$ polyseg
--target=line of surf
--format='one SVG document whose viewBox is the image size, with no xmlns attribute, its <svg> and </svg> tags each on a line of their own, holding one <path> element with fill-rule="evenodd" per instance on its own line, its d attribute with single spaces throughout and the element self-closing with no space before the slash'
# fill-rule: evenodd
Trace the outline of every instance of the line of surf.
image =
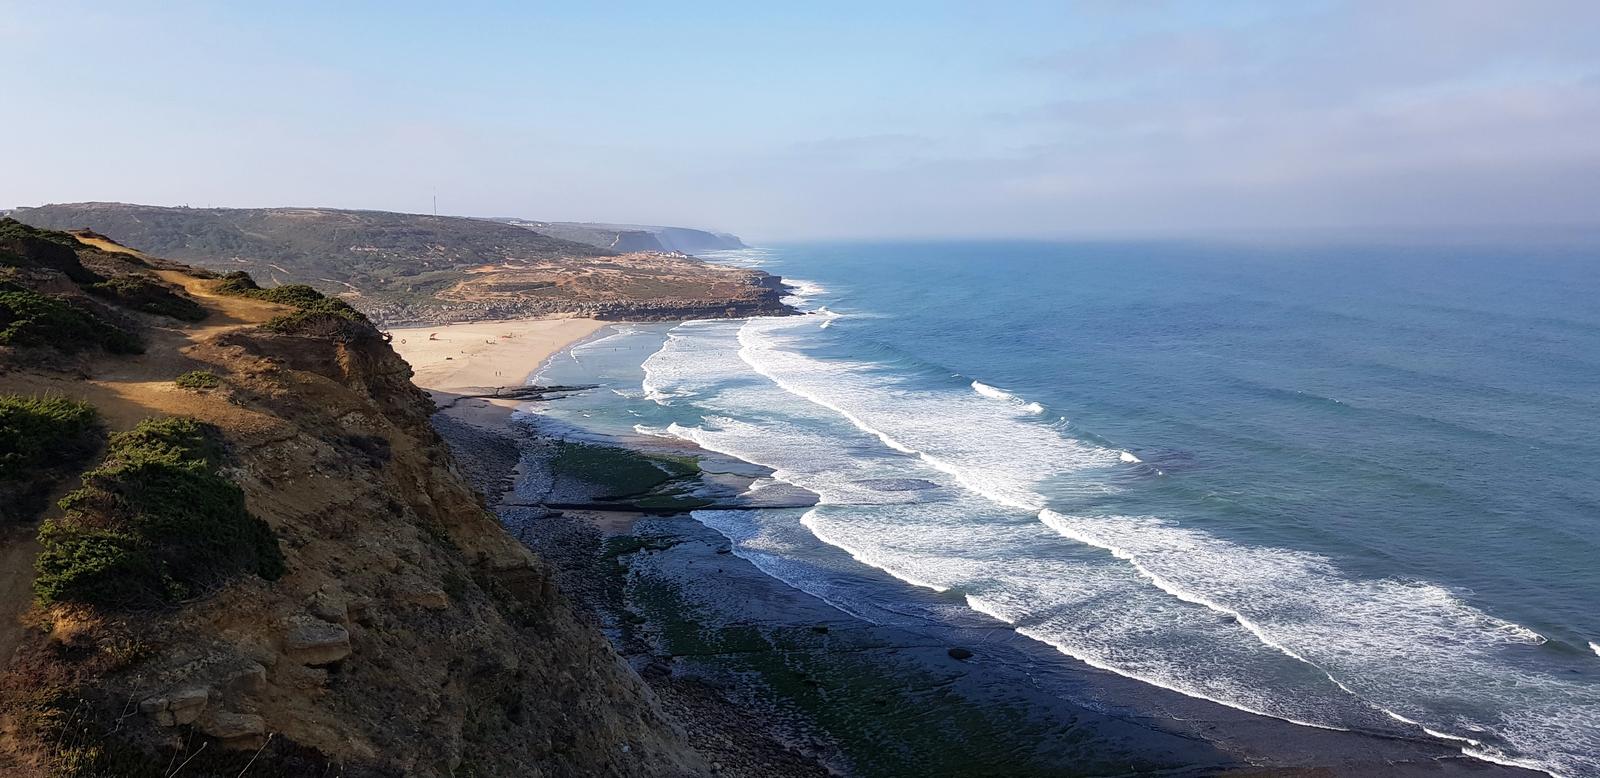
<svg viewBox="0 0 1600 778">
<path fill-rule="evenodd" d="M 1375 703 L 1358 693 L 1312 660 L 1274 638 L 1268 630 L 1236 609 L 1172 582 L 1141 563 L 1135 554 L 1111 545 L 1062 532 L 1067 538 L 1106 550 L 1129 565 L 1158 589 L 1174 598 L 1230 617 L 1262 644 L 1316 670 L 1351 697 L 1397 721 L 1414 726 L 1427 735 L 1466 744 L 1461 750 L 1463 754 L 1495 763 L 1537 769 L 1556 774 L 1548 766 L 1490 751 L 1479 740 L 1440 732 Z M 747 328 L 738 330 L 739 357 L 745 364 L 786 392 L 832 412 L 895 451 L 915 457 L 951 477 L 965 489 L 999 505 L 1036 512 L 1048 527 L 1047 510 L 1042 507 L 1043 498 L 1023 499 L 986 490 L 958 466 L 918 448 L 877 427 L 859 415 L 770 371 L 754 357 L 761 348 L 773 349 L 753 343 Z M 1077 655 L 1043 633 L 1019 628 L 1018 633 L 1039 640 L 1076 659 L 1141 682 L 1258 715 L 1264 715 L 1305 726 L 1332 729 L 1342 728 L 1304 721 L 1275 713 L 1269 713 L 1158 681 Z M 948 587 L 914 579 L 869 556 L 842 539 L 824 536 L 817 526 L 811 511 L 801 521 L 822 542 L 841 549 L 859 562 L 885 572 L 909 584 L 938 591 L 947 591 Z M 982 396 L 1018 404 L 1026 402 L 1005 391 L 974 380 L 972 389 Z M 1508 622 L 1509 632 L 1515 637 L 1543 638 L 1530 630 Z M 968 606 L 1005 621 L 978 599 L 968 596 Z M 1128 452 L 1119 452 L 1123 462 L 1139 461 Z M 1600 648 L 1591 642 L 1590 648 L 1600 655 Z"/>
<path fill-rule="evenodd" d="M 1416 726 L 1423 734 L 1469 744 L 1470 756 L 1508 763 L 1509 757 L 1488 752 L 1480 741 L 1434 730 L 1396 712 L 1362 694 L 1315 661 L 1276 638 L 1271 631 L 1236 608 L 1182 586 L 1144 565 L 1135 554 L 1071 529 L 1057 519 L 1064 518 L 1045 508 L 1043 498 L 1022 499 L 985 488 L 957 465 L 911 445 L 828 398 L 788 380 L 766 366 L 759 357 L 761 351 L 774 349 L 758 342 L 747 326 L 738 330 L 739 356 L 752 369 L 786 392 L 832 412 L 895 451 L 914 456 L 953 478 L 962 488 L 1002 506 L 1034 512 L 1044 524 L 1072 540 L 1102 549 L 1128 564 L 1161 591 L 1174 598 L 1229 617 L 1263 645 L 1315 670 L 1351 698 L 1390 718 Z M 871 559 L 844 540 L 819 532 L 814 520 L 806 525 L 822 541 L 847 551 L 853 558 L 905 581 L 941 592 L 947 588 L 912 579 L 889 566 Z M 1182 688 L 1175 688 L 1136 674 L 1118 671 L 1127 677 L 1238 709 L 1308 726 L 1338 728 L 1254 709 Z M 972 388 L 980 395 L 1016 405 L 1026 402 L 1008 392 L 974 380 Z M 1544 640 L 1534 632 L 1508 622 L 1507 629 L 1513 636 Z M 1083 662 L 1089 660 L 1038 634 L 1030 635 Z M 1118 452 L 1123 462 L 1138 461 L 1130 453 Z"/>
<path fill-rule="evenodd" d="M 740 345 L 739 356 L 753 370 L 789 393 L 838 414 L 859 429 L 877 438 L 886 446 L 901 453 L 918 457 L 932 467 L 952 477 L 965 488 L 998 504 L 1021 510 L 1038 511 L 1044 507 L 1042 502 L 1028 502 L 987 490 L 972 481 L 961 468 L 903 443 L 886 432 L 871 425 L 854 413 L 782 378 L 762 364 L 755 355 L 762 347 L 752 342 L 748 324 L 738 331 L 737 338 Z"/>
</svg>

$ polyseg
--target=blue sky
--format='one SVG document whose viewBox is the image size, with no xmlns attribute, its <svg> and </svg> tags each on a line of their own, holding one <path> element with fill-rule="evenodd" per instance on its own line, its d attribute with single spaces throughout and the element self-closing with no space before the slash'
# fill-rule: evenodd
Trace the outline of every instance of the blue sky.
<svg viewBox="0 0 1600 778">
<path fill-rule="evenodd" d="M 0 2 L 0 73 L 5 73 L 7 115 L 0 118 L 0 145 L 11 154 L 0 184 L 0 207 L 90 199 L 219 206 L 318 205 L 426 212 L 436 191 L 443 213 L 683 224 L 731 230 L 759 239 L 819 237 L 1078 236 L 1253 230 L 1595 224 L 1600 206 L 1600 2 L 1444 0 L 1262 2 L 494 3 Z"/>
</svg>

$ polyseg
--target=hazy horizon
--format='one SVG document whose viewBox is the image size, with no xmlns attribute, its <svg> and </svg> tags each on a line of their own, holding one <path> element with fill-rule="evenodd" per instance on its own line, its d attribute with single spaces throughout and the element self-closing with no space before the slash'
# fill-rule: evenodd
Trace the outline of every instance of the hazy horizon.
<svg viewBox="0 0 1600 778">
<path fill-rule="evenodd" d="M 203 207 L 323 207 L 397 211 L 449 215 L 688 226 L 736 233 L 749 240 L 1136 237 L 1373 233 L 1461 235 L 1600 229 L 1600 49 L 1600 5 L 1562 0 L 1522 3 L 1428 0 L 1381 6 L 1367 3 L 1026 3 L 995 10 L 972 3 L 824 5 L 787 10 L 708 2 L 664 10 L 642 5 L 600 10 L 487 3 L 459 9 L 418 4 L 249 7 L 188 4 L 0 2 L 0 58 L 19 117 L 0 126 L 0 143 L 13 152 L 0 186 L 0 208 L 92 200 Z"/>
</svg>

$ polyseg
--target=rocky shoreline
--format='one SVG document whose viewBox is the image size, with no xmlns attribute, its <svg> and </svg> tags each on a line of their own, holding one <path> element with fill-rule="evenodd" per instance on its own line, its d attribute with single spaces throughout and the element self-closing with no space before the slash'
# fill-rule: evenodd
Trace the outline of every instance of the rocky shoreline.
<svg viewBox="0 0 1600 778">
<path fill-rule="evenodd" d="M 737 554 L 727 538 L 691 517 L 692 502 L 660 506 L 661 484 L 634 494 L 619 494 L 614 475 L 659 451 L 603 447 L 588 472 L 568 469 L 559 433 L 533 428 L 526 419 L 498 428 L 445 413 L 436 414 L 434 423 L 456 454 L 468 479 L 483 490 L 509 531 L 553 566 L 558 586 L 604 632 L 708 764 L 727 775 L 1105 775 L 1112 774 L 1387 775 L 1531 774 L 1467 758 L 1442 743 L 1306 728 L 1197 700 L 1082 665 L 977 613 L 937 629 L 911 620 L 868 623 L 781 582 Z M 680 477 L 698 484 L 671 491 L 744 508 L 725 494 L 751 473 L 704 456 L 705 472 Z M 913 607 L 947 613 L 964 609 L 930 591 Z M 792 492 L 772 505 L 797 505 Z"/>
<path fill-rule="evenodd" d="M 609 321 L 671 321 L 693 319 L 799 315 L 799 311 L 780 301 L 786 292 L 777 276 L 768 276 L 774 281 L 771 290 L 764 289 L 752 298 L 728 298 L 712 300 L 647 300 L 592 302 L 538 299 L 448 302 L 419 304 L 353 298 L 352 302 L 380 326 L 389 327 L 569 316 Z"/>
</svg>

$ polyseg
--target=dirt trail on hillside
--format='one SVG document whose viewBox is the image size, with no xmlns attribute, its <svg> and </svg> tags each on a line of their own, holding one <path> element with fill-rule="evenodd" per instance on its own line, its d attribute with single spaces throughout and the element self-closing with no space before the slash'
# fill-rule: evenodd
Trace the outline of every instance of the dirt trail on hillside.
<svg viewBox="0 0 1600 778">
<path fill-rule="evenodd" d="M 189 347 L 228 331 L 253 326 L 287 310 L 284 306 L 253 299 L 219 295 L 209 291 L 209 282 L 174 271 L 158 271 L 162 280 L 180 286 L 209 311 L 207 319 L 190 325 L 168 320 L 146 331 L 147 349 L 144 355 L 126 356 L 101 355 L 89 365 L 89 381 L 67 375 L 20 372 L 4 376 L 4 389 L 10 393 L 65 396 L 94 404 L 110 432 L 126 430 L 149 416 L 193 414 L 199 406 L 207 406 L 209 416 L 249 414 L 245 409 L 233 409 L 214 397 L 183 390 L 172 383 L 173 378 L 201 365 L 184 355 Z M 26 630 L 18 621 L 33 601 L 34 561 L 40 549 L 35 537 L 37 524 L 0 531 L 0 666 L 8 665 Z M 102 249 L 138 255 L 113 243 L 79 238 Z M 57 512 L 53 498 L 45 517 Z M 61 492 L 76 488 L 76 482 L 69 482 Z"/>
<path fill-rule="evenodd" d="M 4 623 L 0 625 L 0 663 L 8 665 L 25 631 L 18 619 L 32 599 L 33 562 L 40 549 L 32 527 L 9 528 L 0 538 L 0 577 L 0 604 L 3 608 Z"/>
</svg>

